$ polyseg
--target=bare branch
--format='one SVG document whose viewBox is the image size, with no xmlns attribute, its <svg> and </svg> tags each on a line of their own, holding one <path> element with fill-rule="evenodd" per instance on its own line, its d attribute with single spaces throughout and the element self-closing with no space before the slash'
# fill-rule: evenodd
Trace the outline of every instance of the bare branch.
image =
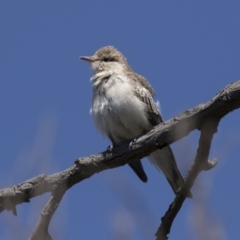
<svg viewBox="0 0 240 240">
<path fill-rule="evenodd" d="M 44 180 L 46 176 L 47 175 L 40 175 L 35 177 L 17 185 L 7 188 L 0 190 L 0 213 L 4 210 L 11 210 L 15 216 L 16 214 L 17 216 L 16 205 L 25 202 L 29 202 L 32 197 L 36 196 L 41 194 L 41 191 Z M 43 188 L 47 190 L 47 186 Z"/>
<path fill-rule="evenodd" d="M 196 178 L 200 172 L 209 168 L 209 164 L 208 157 L 211 145 L 213 135 L 217 130 L 218 122 L 208 122 L 202 127 L 197 154 L 193 163 L 189 171 L 186 179 L 184 184 L 177 195 L 162 219 L 161 218 L 162 222 L 156 234 L 157 240 L 167 240 L 168 238 L 167 236 L 170 232 L 171 227 L 174 220 L 182 205 L 186 198 L 188 193 L 193 185 Z M 211 164 L 210 163 L 211 167 L 216 165 L 216 160 L 214 162 L 215 164 Z"/>
<path fill-rule="evenodd" d="M 64 186 L 60 186 L 56 189 L 55 189 L 46 205 L 43 210 L 42 209 L 41 215 L 35 228 L 31 236 L 30 236 L 29 240 L 43 240 L 41 239 L 49 240 L 53 240 L 48 232 L 48 228 L 53 215 L 57 209 L 57 208 L 59 205 L 65 192 L 66 192 L 66 188 Z"/>
</svg>

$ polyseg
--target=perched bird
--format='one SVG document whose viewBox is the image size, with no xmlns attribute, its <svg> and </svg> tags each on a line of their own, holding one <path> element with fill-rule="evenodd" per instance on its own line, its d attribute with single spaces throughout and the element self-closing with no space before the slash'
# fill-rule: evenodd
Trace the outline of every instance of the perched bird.
<svg viewBox="0 0 240 240">
<path fill-rule="evenodd" d="M 87 57 L 79 57 L 83 60 L 89 62 L 94 75 L 90 80 L 93 86 L 93 93 L 91 113 L 95 124 L 102 134 L 106 136 L 115 144 L 135 137 L 148 132 L 155 126 L 164 121 L 153 98 L 154 91 L 149 82 L 142 76 L 133 71 L 128 63 L 126 58 L 115 48 L 111 46 L 98 49 L 93 56 Z M 183 185 L 184 181 L 179 171 L 171 148 L 168 146 L 154 152 L 149 157 L 150 162 L 154 164 L 157 168 L 163 172 L 176 195 L 179 188 Z M 129 165 L 143 182 L 147 182 L 147 177 L 140 160 L 129 163 Z"/>
</svg>

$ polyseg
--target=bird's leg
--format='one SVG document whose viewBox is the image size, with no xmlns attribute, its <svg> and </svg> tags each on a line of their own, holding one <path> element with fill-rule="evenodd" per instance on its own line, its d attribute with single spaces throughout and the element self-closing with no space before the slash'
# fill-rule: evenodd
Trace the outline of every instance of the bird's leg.
<svg viewBox="0 0 240 240">
<path fill-rule="evenodd" d="M 112 153 L 113 148 L 117 145 L 114 140 L 111 134 L 108 135 L 108 136 L 112 143 L 113 144 L 107 147 L 107 151 L 108 153 Z"/>
<path fill-rule="evenodd" d="M 137 140 L 138 136 L 137 136 L 133 138 L 129 145 L 129 147 L 131 150 L 135 150 L 138 146 L 139 145 L 136 145 Z"/>
</svg>

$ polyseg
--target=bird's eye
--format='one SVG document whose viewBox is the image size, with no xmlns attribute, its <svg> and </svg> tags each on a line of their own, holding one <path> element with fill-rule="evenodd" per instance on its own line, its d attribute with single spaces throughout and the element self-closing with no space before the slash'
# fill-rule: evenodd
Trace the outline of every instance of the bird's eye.
<svg viewBox="0 0 240 240">
<path fill-rule="evenodd" d="M 106 57 L 102 60 L 105 62 L 111 61 L 110 60 L 110 59 Z"/>
</svg>

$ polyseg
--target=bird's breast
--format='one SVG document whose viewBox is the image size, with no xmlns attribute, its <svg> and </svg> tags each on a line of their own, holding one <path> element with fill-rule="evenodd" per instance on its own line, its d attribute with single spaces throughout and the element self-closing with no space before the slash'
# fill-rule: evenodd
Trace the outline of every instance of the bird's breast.
<svg viewBox="0 0 240 240">
<path fill-rule="evenodd" d="M 151 126 L 148 120 L 146 113 L 146 106 L 134 93 L 134 84 L 132 84 L 130 79 L 125 76 L 121 74 L 114 74 L 109 77 L 101 80 L 99 84 L 94 86 L 93 91 L 92 107 L 91 112 L 96 126 L 103 134 L 108 136 L 112 141 L 116 142 L 120 142 L 127 139 L 130 139 L 142 133 L 151 129 Z"/>
</svg>

